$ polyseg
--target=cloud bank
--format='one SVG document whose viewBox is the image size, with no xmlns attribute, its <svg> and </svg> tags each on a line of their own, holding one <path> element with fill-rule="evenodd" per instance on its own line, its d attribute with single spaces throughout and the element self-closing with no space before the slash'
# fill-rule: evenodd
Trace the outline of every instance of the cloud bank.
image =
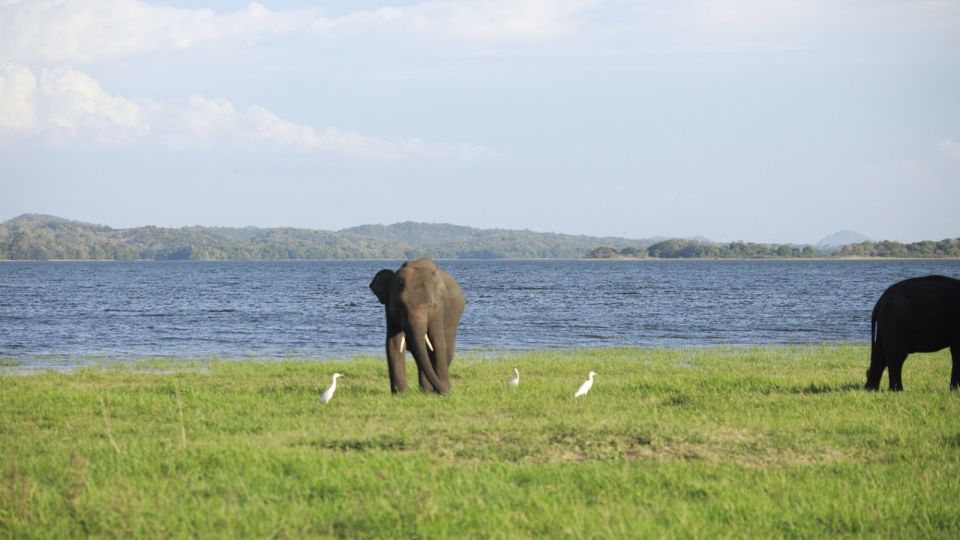
<svg viewBox="0 0 960 540">
<path fill-rule="evenodd" d="M 513 55 L 538 44 L 547 45 L 539 52 L 580 50 L 590 54 L 685 54 L 805 51 L 824 61 L 837 61 L 842 50 L 846 60 L 872 58 L 949 56 L 955 59 L 960 53 L 951 46 L 960 30 L 960 3 L 950 0 L 864 2 L 860 0 L 694 0 L 678 2 L 575 0 L 429 0 L 408 6 L 362 9 L 331 17 L 321 8 L 271 10 L 256 1 L 233 13 L 165 6 L 134 0 L 8 0 L 0 4 L 0 57 L 8 62 L 86 65 L 106 60 L 155 53 L 206 48 L 222 52 L 303 38 L 315 44 L 387 42 L 393 45 L 421 44 L 427 49 L 445 51 L 452 46 L 460 55 L 493 51 Z"/>
<path fill-rule="evenodd" d="M 0 136 L 34 136 L 58 144 L 79 142 L 106 145 L 126 144 L 141 139 L 153 138 L 170 148 L 203 150 L 214 149 L 271 150 L 315 153 L 361 159 L 485 159 L 497 157 L 495 152 L 477 145 L 426 142 L 417 138 L 393 140 L 330 128 L 319 132 L 313 128 L 280 118 L 265 107 L 254 105 L 240 111 L 228 100 L 193 96 L 185 103 L 155 100 L 140 102 L 108 93 L 90 75 L 70 67 L 44 68 L 37 73 L 27 66 L 16 64 L 0 65 Z"/>
<path fill-rule="evenodd" d="M 169 130 L 172 134 L 166 142 L 172 146 L 182 148 L 217 149 L 236 147 L 255 149 L 270 148 L 276 150 L 317 152 L 354 158 L 391 159 L 420 158 L 425 159 L 483 159 L 497 157 L 496 153 L 481 146 L 465 144 L 428 143 L 416 138 L 395 140 L 370 136 L 329 128 L 320 132 L 309 126 L 301 125 L 281 118 L 262 106 L 252 106 L 240 111 L 230 102 L 224 99 L 209 99 L 202 96 L 192 96 L 186 105 L 153 104 L 155 117 L 164 117 L 172 124 Z"/>
<path fill-rule="evenodd" d="M 593 0 L 494 0 L 482 2 L 457 1 L 453 2 L 429 1 L 407 7 L 386 7 L 352 12 L 339 17 L 326 16 L 321 9 L 271 11 L 259 3 L 252 3 L 242 10 L 230 13 L 218 13 L 208 9 L 195 10 L 150 4 L 135 0 L 31 0 L 24 2 L 9 2 L 0 9 L 0 57 L 19 62 L 64 62 L 87 64 L 102 60 L 168 50 L 183 50 L 201 46 L 236 47 L 299 36 L 321 39 L 338 39 L 389 34 L 426 39 L 489 41 L 550 39 L 575 32 L 581 25 L 579 16 L 600 2 Z"/>
<path fill-rule="evenodd" d="M 109 94 L 89 75 L 68 67 L 44 68 L 38 73 L 23 65 L 7 64 L 0 66 L 0 135 L 51 135 L 58 139 L 79 137 L 105 144 L 117 143 L 150 134 L 149 124 L 140 106 L 125 98 Z"/>
<path fill-rule="evenodd" d="M 181 50 L 207 43 L 235 44 L 239 42 L 250 43 L 287 34 L 305 26 L 299 12 L 272 13 L 259 4 L 253 3 L 243 10 L 228 14 L 218 14 L 208 9 L 193 10 L 150 4 L 134 0 L 31 0 L 23 2 L 9 2 L 0 9 L 0 56 L 17 62 L 67 62 L 84 64 L 107 59 L 165 50 Z"/>
<path fill-rule="evenodd" d="M 108 146 L 148 140 L 179 149 L 237 148 L 253 151 L 292 151 L 361 159 L 439 159 L 470 160 L 497 157 L 497 152 L 466 142 L 432 142 L 416 137 L 386 138 L 333 127 L 317 128 L 277 116 L 265 106 L 255 104 L 238 109 L 229 99 L 196 95 L 178 103 L 159 96 L 149 99 L 133 99 L 109 92 L 90 73 L 90 69 L 105 61 L 200 48 L 233 57 L 236 49 L 301 37 L 324 40 L 384 32 L 419 33 L 463 39 L 499 37 L 535 37 L 560 34 L 569 28 L 568 17 L 591 3 L 582 1 L 552 2 L 428 2 L 407 8 L 386 8 L 352 12 L 340 17 L 328 17 L 319 9 L 272 11 L 256 2 L 236 12 L 220 13 L 207 9 L 187 9 L 151 4 L 136 0 L 32 0 L 0 2 L 0 139 L 27 136 L 58 144 L 82 142 Z"/>
</svg>

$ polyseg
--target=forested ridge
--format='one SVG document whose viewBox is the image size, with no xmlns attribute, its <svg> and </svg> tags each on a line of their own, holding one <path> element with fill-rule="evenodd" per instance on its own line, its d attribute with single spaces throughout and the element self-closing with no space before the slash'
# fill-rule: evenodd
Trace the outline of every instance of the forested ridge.
<svg viewBox="0 0 960 540">
<path fill-rule="evenodd" d="M 684 239 L 673 239 L 657 242 L 644 249 L 628 248 L 617 249 L 603 246 L 591 250 L 585 257 L 603 259 L 626 258 L 801 258 L 828 257 L 846 258 L 865 257 L 934 258 L 960 258 L 960 238 L 937 241 L 923 241 L 911 243 L 903 243 L 895 241 L 868 241 L 846 245 L 838 248 L 822 249 L 809 245 L 769 244 L 746 242 L 715 243 Z"/>
<path fill-rule="evenodd" d="M 455 225 L 406 222 L 390 225 L 364 225 L 337 231 L 328 231 L 296 228 L 156 227 L 114 228 L 43 215 L 25 214 L 0 224 L 0 260 L 167 260 L 408 259 L 423 256 L 441 259 L 552 258 L 799 258 L 832 256 L 845 257 L 960 257 L 960 238 L 904 244 L 896 241 L 864 242 L 826 251 L 809 246 L 741 242 L 719 243 L 690 239 L 631 239 L 533 232 L 526 230 L 480 229 Z"/>
<path fill-rule="evenodd" d="M 367 225 L 336 231 L 329 231 L 293 228 L 257 228 L 199 227 L 166 228 L 150 226 L 121 229 L 41 215 L 26 214 L 0 224 L 0 260 L 211 260 L 344 259 L 406 259 L 424 256 L 441 259 L 539 258 L 580 258 L 598 244 L 612 245 L 619 249 L 628 247 L 643 248 L 653 241 L 542 233 L 523 230 L 479 229 L 446 224 L 402 223 L 391 225 Z"/>
</svg>

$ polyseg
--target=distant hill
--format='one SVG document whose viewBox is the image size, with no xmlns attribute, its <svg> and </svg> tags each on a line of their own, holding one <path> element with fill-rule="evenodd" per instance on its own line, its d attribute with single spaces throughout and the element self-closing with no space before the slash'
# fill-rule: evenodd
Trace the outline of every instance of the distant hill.
<svg viewBox="0 0 960 540">
<path fill-rule="evenodd" d="M 424 256 L 440 259 L 551 258 L 737 258 L 837 256 L 866 257 L 960 257 L 960 238 L 904 244 L 889 241 L 853 243 L 834 248 L 737 242 L 713 243 L 702 237 L 691 239 L 648 238 L 636 239 L 543 233 L 526 230 L 480 229 L 454 225 L 407 222 L 390 225 L 366 225 L 335 231 L 292 228 L 220 227 L 198 227 L 166 228 L 151 226 L 119 229 L 37 214 L 25 214 L 0 224 L 0 260 L 163 260 L 408 259 Z"/>
<path fill-rule="evenodd" d="M 857 232 L 850 230 L 843 230 L 825 237 L 815 244 L 815 247 L 822 249 L 837 248 L 850 244 L 860 243 L 872 240 L 870 238 Z"/>
<path fill-rule="evenodd" d="M 614 245 L 621 249 L 630 247 L 643 248 L 655 243 L 653 239 L 633 240 L 621 238 L 534 232 L 529 230 L 479 229 L 448 224 L 434 224 L 405 222 L 392 225 L 367 225 L 341 230 L 340 234 L 351 234 L 406 246 L 413 252 L 420 252 L 436 258 L 472 258 L 477 259 L 500 258 L 581 258 L 600 243 Z"/>
<path fill-rule="evenodd" d="M 453 259 L 480 258 L 581 258 L 599 244 L 625 248 L 644 249 L 654 240 L 636 240 L 533 232 L 525 230 L 481 229 L 445 224 L 432 224 L 408 222 L 391 225 L 364 225 L 338 231 L 329 231 L 293 228 L 258 228 L 198 227 L 164 228 L 151 226 L 119 229 L 36 214 L 25 214 L 0 224 L 0 260 L 118 260 L 337 259 L 407 259 L 422 256 Z"/>
<path fill-rule="evenodd" d="M 603 259 L 624 259 L 649 258 L 672 259 L 701 259 L 708 258 L 725 259 L 792 258 L 833 257 L 838 258 L 886 257 L 907 258 L 960 258 L 960 238 L 935 241 L 923 241 L 906 244 L 894 241 L 866 242 L 845 245 L 838 248 L 815 248 L 809 245 L 802 246 L 787 244 L 764 244 L 738 241 L 727 243 L 706 243 L 690 239 L 671 239 L 656 243 L 645 249 L 626 248 L 618 250 L 605 246 L 598 247 L 588 253 L 586 258 Z"/>
<path fill-rule="evenodd" d="M 88 225 L 81 222 L 44 214 L 25 213 L 9 220 L 4 224 L 10 224 L 36 222 L 69 223 L 81 225 Z"/>
<path fill-rule="evenodd" d="M 810 246 L 800 246 L 785 244 L 762 244 L 738 241 L 729 243 L 705 242 L 695 239 L 669 239 L 658 242 L 644 249 L 638 250 L 630 248 L 616 250 L 606 246 L 601 246 L 588 253 L 587 257 L 599 259 L 646 258 L 675 259 L 734 258 L 740 259 L 753 258 L 809 258 L 823 255 Z"/>
</svg>

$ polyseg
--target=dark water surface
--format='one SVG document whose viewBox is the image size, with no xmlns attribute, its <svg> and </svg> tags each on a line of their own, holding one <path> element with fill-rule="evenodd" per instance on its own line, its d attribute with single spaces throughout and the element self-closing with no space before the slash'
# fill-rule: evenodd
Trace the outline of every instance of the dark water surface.
<svg viewBox="0 0 960 540">
<path fill-rule="evenodd" d="M 936 273 L 960 278 L 960 260 L 693 261 L 442 261 L 438 263 L 462 284 L 468 303 L 460 328 L 458 350 L 595 347 L 606 346 L 687 346 L 811 343 L 830 341 L 868 341 L 870 310 L 885 287 L 904 278 Z M 367 286 L 379 268 L 398 268 L 400 261 L 284 261 L 268 262 L 0 262 L 0 357 L 12 358 L 19 364 L 77 363 L 89 357 L 134 358 L 149 356 L 260 358 L 302 357 L 325 358 L 382 353 L 384 326 L 383 309 Z"/>
</svg>

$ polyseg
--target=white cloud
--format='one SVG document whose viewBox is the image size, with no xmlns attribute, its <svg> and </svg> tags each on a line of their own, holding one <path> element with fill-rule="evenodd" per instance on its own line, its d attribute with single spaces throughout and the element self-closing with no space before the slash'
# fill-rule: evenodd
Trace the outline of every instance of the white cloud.
<svg viewBox="0 0 960 540">
<path fill-rule="evenodd" d="M 49 106 L 46 112 L 46 125 L 79 135 L 86 129 L 91 129 L 97 134 L 110 140 L 121 139 L 131 136 L 140 136 L 149 133 L 149 128 L 139 106 L 125 98 L 107 94 L 91 76 L 68 67 L 61 67 L 52 69 L 43 69 L 40 79 L 41 100 Z"/>
<path fill-rule="evenodd" d="M 21 131 L 32 129 L 36 123 L 35 106 L 35 98 L 38 82 L 32 71 L 25 66 L 15 65 L 0 65 L 0 130 Z"/>
<path fill-rule="evenodd" d="M 165 143 L 177 148 L 188 149 L 204 149 L 214 147 L 229 139 L 233 139 L 239 128 L 239 116 L 233 104 L 225 99 L 210 99 L 199 96 L 192 96 L 186 105 L 163 103 L 151 103 L 152 116 L 162 123 L 160 131 L 166 134 Z"/>
<path fill-rule="evenodd" d="M 469 144 L 429 143 L 416 138 L 393 140 L 330 128 L 320 132 L 309 126 L 298 124 L 281 118 L 262 106 L 252 106 L 240 112 L 227 100 L 192 96 L 186 107 L 165 104 L 158 113 L 172 119 L 169 143 L 180 148 L 226 148 L 235 147 L 317 153 L 363 159 L 484 159 L 497 157 L 496 153 L 483 147 Z"/>
<path fill-rule="evenodd" d="M 549 39 L 571 34 L 581 28 L 580 15 L 601 3 L 596 0 L 505 0 L 461 1 L 430 1 L 403 8 L 386 7 L 372 10 L 359 11 L 337 18 L 316 18 L 311 26 L 315 30 L 341 35 L 389 32 L 405 32 L 413 35 L 472 40 Z"/>
<path fill-rule="evenodd" d="M 149 128 L 139 106 L 127 99 L 109 94 L 90 76 L 69 67 L 47 68 L 41 70 L 38 77 L 29 67 L 15 64 L 0 65 L 0 133 L 15 134 L 52 134 L 57 137 L 76 136 L 100 142 L 118 142 L 147 134 Z"/>
<path fill-rule="evenodd" d="M 0 66 L 0 136 L 38 136 L 43 140 L 73 140 L 109 145 L 152 136 L 162 144 L 181 149 L 239 149 L 245 151 L 275 150 L 314 153 L 362 159 L 483 159 L 497 157 L 495 152 L 477 145 L 426 142 L 416 138 L 393 140 L 329 128 L 322 132 L 281 118 L 262 106 L 252 106 L 240 111 L 228 100 L 193 96 L 185 103 L 152 100 L 140 103 L 108 93 L 89 75 L 69 67 L 42 69 L 38 77 L 28 66 L 10 64 Z"/>
<path fill-rule="evenodd" d="M 940 142 L 937 146 L 938 150 L 945 156 L 951 160 L 960 161 L 960 142 L 954 141 L 952 137 L 950 137 Z"/>
<path fill-rule="evenodd" d="M 597 1 L 593 0 L 517 0 L 428 2 L 400 8 L 387 7 L 353 12 L 339 17 L 327 17 L 319 9 L 272 11 L 257 3 L 251 3 L 245 9 L 230 13 L 218 13 L 205 9 L 194 10 L 155 5 L 136 0 L 31 0 L 0 5 L 0 58 L 20 62 L 54 62 L 91 63 L 101 60 L 167 50 L 181 50 L 207 45 L 227 49 L 300 34 L 317 37 L 350 37 L 402 33 L 422 37 L 477 40 L 504 39 L 544 39 L 568 33 L 577 27 L 577 16 Z"/>
<path fill-rule="evenodd" d="M 468 55 L 487 54 L 504 55 L 528 52 L 561 54 L 573 50 L 595 54 L 624 53 L 705 53 L 811 51 L 822 61 L 947 57 L 955 59 L 960 53 L 960 1 L 928 0 L 922 2 L 842 0 L 719 0 L 604 2 L 597 0 L 429 0 L 407 6 L 359 10 L 331 17 L 320 8 L 271 10 L 255 2 L 233 13 L 155 5 L 138 0 L 10 0 L 0 3 L 0 60 L 30 64 L 84 64 L 151 53 L 199 49 L 212 50 L 225 57 L 236 58 L 239 51 L 268 42 L 295 56 L 291 47 L 302 49 L 335 41 L 343 48 L 335 49 L 338 55 L 358 56 L 374 47 L 427 46 L 427 51 L 452 51 Z M 334 49 L 312 49 L 323 55 Z"/>
<path fill-rule="evenodd" d="M 254 2 L 244 10 L 228 14 L 218 14 L 210 10 L 193 10 L 154 5 L 135 0 L 31 0 L 23 2 L 8 2 L 0 8 L 0 58 L 21 62 L 70 62 L 87 63 L 99 60 L 163 50 L 182 50 L 205 43 L 222 43 L 226 45 L 254 42 L 289 33 L 305 25 L 299 12 L 272 13 Z"/>
</svg>

